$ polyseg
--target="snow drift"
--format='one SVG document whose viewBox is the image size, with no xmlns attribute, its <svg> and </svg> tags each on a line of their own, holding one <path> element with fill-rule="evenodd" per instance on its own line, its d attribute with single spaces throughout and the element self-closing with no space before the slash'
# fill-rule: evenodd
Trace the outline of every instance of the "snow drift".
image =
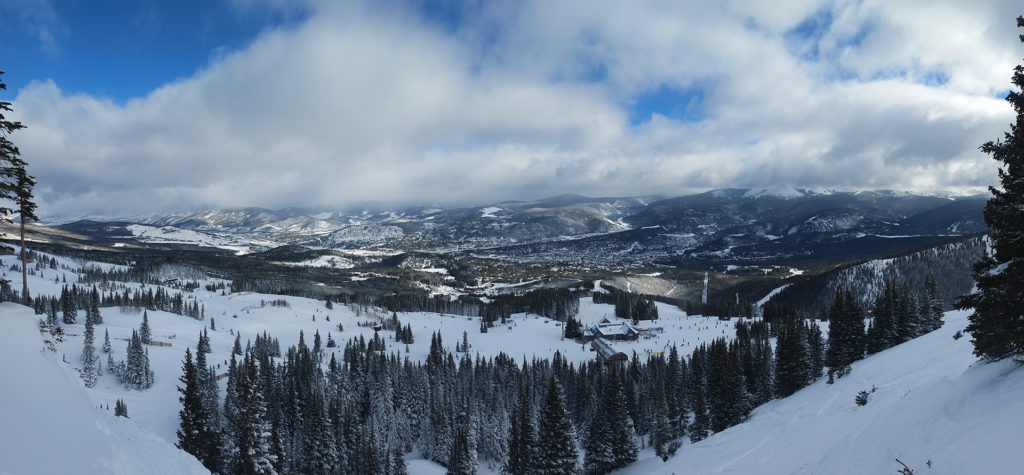
<svg viewBox="0 0 1024 475">
<path fill-rule="evenodd" d="M 37 325 L 38 319 L 29 308 L 11 303 L 0 303 L 0 419 L 0 474 L 54 474 L 69 473 L 136 474 L 147 473 L 206 474 L 210 473 L 197 460 L 160 438 L 136 426 L 132 420 L 114 417 L 112 411 L 98 408 L 91 403 L 76 372 L 60 361 L 59 356 L 46 348 Z"/>
<path fill-rule="evenodd" d="M 920 475 L 978 473 L 1018 473 L 1021 469 L 1020 445 L 1024 406 L 1024 370 L 1011 361 L 983 364 L 974 357 L 969 335 L 954 341 L 953 334 L 967 325 L 967 312 L 948 312 L 944 328 L 875 355 L 853 365 L 852 373 L 829 386 L 823 379 L 785 399 L 773 401 L 756 409 L 747 421 L 693 445 L 684 446 L 668 463 L 656 458 L 644 459 L 620 472 L 634 474 L 711 473 L 749 474 L 841 474 L 896 473 L 900 468 L 897 457 Z M 871 391 L 866 406 L 858 406 L 854 400 L 860 390 Z"/>
</svg>

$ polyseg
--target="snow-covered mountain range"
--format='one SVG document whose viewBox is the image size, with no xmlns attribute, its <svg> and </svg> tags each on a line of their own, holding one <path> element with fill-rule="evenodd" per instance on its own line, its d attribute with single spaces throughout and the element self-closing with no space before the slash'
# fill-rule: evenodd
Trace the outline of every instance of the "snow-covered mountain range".
<svg viewBox="0 0 1024 475">
<path fill-rule="evenodd" d="M 624 265 L 677 264 L 685 260 L 718 261 L 812 260 L 839 253 L 843 258 L 874 257 L 933 244 L 949 237 L 985 231 L 982 213 L 986 196 L 926 195 L 893 191 L 832 191 L 781 186 L 761 189 L 721 189 L 699 194 L 665 199 L 654 197 L 600 198 L 565 195 L 529 202 L 506 202 L 451 209 L 421 207 L 379 211 L 338 211 L 292 208 L 276 210 L 257 208 L 228 209 L 110 221 L 78 221 L 57 225 L 60 229 L 113 243 L 173 244 L 225 248 L 245 254 L 284 245 L 297 245 L 314 249 L 443 252 L 453 252 L 518 261 L 589 265 Z"/>
</svg>

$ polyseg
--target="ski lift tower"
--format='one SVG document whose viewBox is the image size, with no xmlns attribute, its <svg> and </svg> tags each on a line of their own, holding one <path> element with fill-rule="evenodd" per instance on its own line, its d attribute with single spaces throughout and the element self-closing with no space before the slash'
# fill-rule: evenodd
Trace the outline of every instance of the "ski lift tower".
<svg viewBox="0 0 1024 475">
<path fill-rule="evenodd" d="M 708 285 L 709 279 L 708 272 L 705 272 L 704 284 L 702 296 L 702 304 L 706 305 L 707 304 L 708 294 Z"/>
</svg>

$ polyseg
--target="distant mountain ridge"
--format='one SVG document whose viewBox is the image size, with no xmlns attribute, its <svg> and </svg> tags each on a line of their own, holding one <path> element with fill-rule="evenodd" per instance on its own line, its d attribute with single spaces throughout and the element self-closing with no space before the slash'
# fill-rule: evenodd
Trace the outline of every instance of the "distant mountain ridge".
<svg viewBox="0 0 1024 475">
<path fill-rule="evenodd" d="M 644 197 L 592 198 L 569 194 L 533 201 L 511 201 L 458 208 L 415 207 L 380 210 L 334 211 L 316 208 L 272 210 L 261 208 L 224 209 L 100 223 L 81 221 L 59 225 L 59 229 L 114 240 L 234 248 L 249 246 L 255 251 L 285 245 L 342 250 L 362 249 L 476 254 L 520 261 L 547 261 L 566 264 L 599 265 L 615 262 L 626 265 L 672 264 L 687 260 L 732 261 L 787 259 L 837 251 L 905 248 L 933 243 L 947 237 L 973 234 L 986 231 L 982 213 L 987 195 L 963 196 L 924 194 L 896 191 L 843 191 L 778 186 L 766 188 L 731 188 L 672 198 Z"/>
</svg>

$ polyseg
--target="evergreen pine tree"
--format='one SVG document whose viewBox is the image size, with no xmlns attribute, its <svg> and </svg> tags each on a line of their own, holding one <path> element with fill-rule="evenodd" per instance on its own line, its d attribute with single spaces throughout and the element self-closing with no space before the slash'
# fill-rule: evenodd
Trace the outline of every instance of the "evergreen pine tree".
<svg viewBox="0 0 1024 475">
<path fill-rule="evenodd" d="M 57 306 L 57 302 L 55 298 L 51 298 L 46 306 L 47 320 L 47 324 L 51 333 L 55 333 L 59 328 L 60 326 L 57 314 L 58 313 Z"/>
<path fill-rule="evenodd" d="M 665 390 L 664 384 L 659 384 L 655 405 L 655 420 L 651 435 L 651 444 L 655 449 L 656 455 L 665 461 L 674 454 L 679 445 L 672 440 L 672 428 L 669 421 Z"/>
<path fill-rule="evenodd" d="M 943 323 L 944 306 L 936 280 L 929 276 L 925 282 L 925 296 L 924 300 L 925 314 L 925 331 L 930 332 L 941 328 Z"/>
<path fill-rule="evenodd" d="M 22 296 L 24 305 L 29 305 L 30 301 L 27 283 L 27 263 L 25 245 L 25 224 L 29 221 L 38 219 L 34 213 L 36 206 L 32 199 L 32 189 L 36 182 L 26 171 L 26 162 L 20 158 L 20 151 L 8 138 L 12 133 L 25 127 L 21 122 L 6 120 L 4 113 L 13 111 L 11 102 L 5 101 L 0 101 L 0 221 L 9 221 L 8 217 L 14 211 L 18 211 L 20 215 L 21 242 Z M 3 71 L 0 71 L 0 91 L 6 91 L 6 85 L 2 80 Z M 16 204 L 17 209 L 6 208 L 7 201 Z M 6 287 L 8 282 L 0 277 L 0 287 Z"/>
<path fill-rule="evenodd" d="M 694 419 L 690 429 L 690 440 L 694 443 L 705 439 L 709 435 L 710 423 L 709 416 L 707 410 L 706 397 L 703 385 L 698 385 L 695 390 L 695 402 L 693 407 Z"/>
<path fill-rule="evenodd" d="M 15 178 L 14 201 L 18 208 L 19 220 L 20 248 L 20 255 L 22 275 L 22 299 L 24 305 L 30 305 L 31 301 L 27 278 L 27 252 L 25 236 L 26 223 L 39 220 L 35 213 L 36 205 L 33 200 L 33 188 L 36 184 L 35 178 L 28 174 L 23 162 L 21 166 L 15 167 Z M 1 189 L 6 186 L 0 181 L 0 196 L 7 194 Z M 0 156 L 5 155 L 10 152 L 0 152 Z M 4 120 L 2 114 L 0 114 L 0 121 Z M 0 171 L 0 175 L 4 175 L 4 171 Z M 4 160 L 0 160 L 1 165 Z"/>
<path fill-rule="evenodd" d="M 628 414 L 628 408 L 617 371 L 609 367 L 605 376 L 600 404 L 590 424 L 585 442 L 584 474 L 603 474 L 624 466 L 636 460 L 637 450 L 632 421 Z"/>
<path fill-rule="evenodd" d="M 829 332 L 825 363 L 829 368 L 830 381 L 833 376 L 841 376 L 849 371 L 851 363 L 863 358 L 865 337 L 862 309 L 850 293 L 837 290 L 829 314 Z"/>
<path fill-rule="evenodd" d="M 77 320 L 77 309 L 74 302 L 69 293 L 67 286 L 65 285 L 62 289 L 60 299 L 63 323 L 66 324 L 75 324 Z"/>
<path fill-rule="evenodd" d="M 197 355 L 201 353 L 204 354 L 212 353 L 212 349 L 210 344 L 208 335 L 205 329 L 200 333 L 197 349 Z"/>
<path fill-rule="evenodd" d="M 208 366 L 205 353 L 197 349 L 195 363 L 198 391 L 201 407 L 199 419 L 201 429 L 199 433 L 201 454 L 196 456 L 212 471 L 216 471 L 222 458 L 220 425 L 218 408 L 219 402 L 218 394 L 219 390 L 216 381 L 216 375 L 212 366 Z"/>
<path fill-rule="evenodd" d="M 123 382 L 130 388 L 139 390 L 146 389 L 152 386 L 153 380 L 153 374 L 149 366 L 148 354 L 142 345 L 138 332 L 133 330 L 132 337 L 129 342 L 126 354 L 126 362 L 122 377 Z"/>
<path fill-rule="evenodd" d="M 982 151 L 1001 163 L 999 174 L 1001 188 L 990 187 L 991 197 L 986 204 L 984 218 L 989 227 L 992 252 L 981 259 L 974 267 L 973 275 L 978 292 L 961 297 L 955 305 L 960 309 L 973 309 L 967 329 L 972 335 L 975 355 L 992 361 L 1010 357 L 1021 360 L 1024 355 L 1024 254 L 1024 64 L 1019 64 L 1014 69 L 1012 80 L 1014 87 L 1006 97 L 1016 113 L 1016 119 L 1002 140 L 990 141 L 981 146 Z M 1017 23 L 1018 28 L 1024 28 L 1024 16 L 1018 16 Z M 1019 39 L 1024 43 L 1024 34 Z"/>
<path fill-rule="evenodd" d="M 128 414 L 126 405 L 120 397 L 115 404 L 115 417 L 123 417 L 128 418 Z"/>
<path fill-rule="evenodd" d="M 252 360 L 251 354 L 246 353 L 245 360 L 242 365 L 241 374 L 238 384 L 238 430 L 236 444 L 238 449 L 239 467 L 240 472 L 256 474 L 276 474 L 273 464 L 276 460 L 271 448 L 271 427 L 267 419 L 266 405 L 258 385 L 259 381 L 256 363 Z"/>
<path fill-rule="evenodd" d="M 143 320 L 141 325 L 139 329 L 139 336 L 142 344 L 148 345 L 151 344 L 151 331 L 148 319 L 148 313 L 144 310 Z"/>
<path fill-rule="evenodd" d="M 104 342 L 102 348 L 103 353 L 108 353 L 108 354 L 112 352 L 112 347 L 110 342 L 109 333 L 108 329 L 105 328 L 105 335 Z"/>
<path fill-rule="evenodd" d="M 519 398 L 520 404 L 518 410 L 511 414 L 510 427 L 510 434 L 508 440 L 508 456 L 503 467 L 503 472 L 512 475 L 522 475 L 530 473 L 533 461 L 536 444 L 536 433 L 530 401 L 525 382 L 520 386 Z"/>
<path fill-rule="evenodd" d="M 578 472 L 578 450 L 576 444 L 575 430 L 565 408 L 564 398 L 562 390 L 554 375 L 549 378 L 546 396 L 541 411 L 538 432 L 535 462 L 532 467 L 535 473 L 549 475 L 570 475 Z"/>
<path fill-rule="evenodd" d="M 179 400 L 182 404 L 182 408 L 179 412 L 180 425 L 177 431 L 177 447 L 203 461 L 204 449 L 202 442 L 203 422 L 203 410 L 197 370 L 193 361 L 190 348 L 186 348 L 185 358 L 183 364 L 183 373 L 179 380 L 184 386 L 177 386 L 180 395 Z"/>
<path fill-rule="evenodd" d="M 99 309 L 100 299 L 99 293 L 96 287 L 94 285 L 90 297 L 90 301 L 87 315 L 87 319 L 91 319 L 94 325 L 98 325 L 104 323 Z"/>
<path fill-rule="evenodd" d="M 82 354 L 83 368 L 80 375 L 88 388 L 94 387 L 99 376 L 99 372 L 97 370 L 97 366 L 99 359 L 95 352 L 94 341 L 94 327 L 91 322 L 86 320 L 83 350 Z"/>
<path fill-rule="evenodd" d="M 392 451 L 390 469 L 391 467 L 391 475 L 408 475 L 408 467 L 402 452 L 397 447 Z"/>
</svg>

